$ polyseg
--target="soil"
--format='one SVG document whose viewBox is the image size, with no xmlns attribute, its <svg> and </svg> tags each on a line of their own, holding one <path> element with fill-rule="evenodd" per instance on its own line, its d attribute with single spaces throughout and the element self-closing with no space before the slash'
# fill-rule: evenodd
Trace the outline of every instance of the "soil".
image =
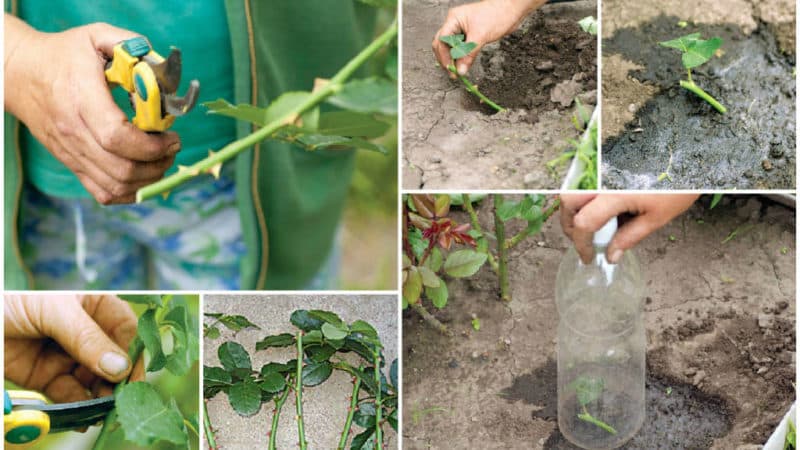
<svg viewBox="0 0 800 450">
<path fill-rule="evenodd" d="M 626 448 L 730 449 L 748 445 L 762 445 L 793 402 L 795 373 L 795 214 L 792 210 L 757 196 L 727 196 L 711 211 L 706 196 L 684 214 L 643 241 L 636 249 L 646 286 L 645 323 L 648 339 L 648 403 L 646 424 Z M 559 262 L 569 243 L 553 218 L 541 232 L 510 251 L 509 271 L 513 300 L 509 303 L 499 302 L 496 277 L 484 266 L 472 279 L 447 281 L 450 297 L 447 307 L 433 313 L 450 327 L 455 337 L 442 337 L 410 310 L 403 314 L 404 401 L 404 448 L 417 449 L 479 448 L 496 449 L 542 449 L 565 448 L 556 424 L 555 341 L 558 318 L 554 302 L 555 277 Z M 483 227 L 489 227 L 489 199 L 477 206 Z M 481 320 L 480 332 L 473 330 L 469 324 L 473 314 Z M 454 213 L 458 221 L 469 220 L 461 212 Z M 736 237 L 722 243 L 736 229 Z"/>
<path fill-rule="evenodd" d="M 695 17 L 685 12 L 685 4 L 647 0 L 637 7 L 659 5 L 655 16 L 650 12 L 638 21 L 627 9 L 630 4 L 614 0 L 604 3 L 603 78 L 604 111 L 603 118 L 603 186 L 613 189 L 683 189 L 706 188 L 788 189 L 795 187 L 795 122 L 794 31 L 794 4 L 773 0 L 768 7 L 730 0 L 719 2 Z M 729 113 L 721 115 L 699 98 L 678 86 L 679 80 L 687 78 L 678 51 L 659 46 L 658 42 L 698 31 L 706 37 L 718 36 L 723 38 L 722 54 L 692 71 L 695 82 L 727 107 Z M 735 15 L 723 12 L 718 3 L 731 9 L 738 7 Z M 692 20 L 682 29 L 677 22 Z"/>
<path fill-rule="evenodd" d="M 463 0 L 408 0 L 404 2 L 403 39 L 403 187 L 407 189 L 432 188 L 558 188 L 566 171 L 566 166 L 551 174 L 545 165 L 570 148 L 568 141 L 580 135 L 571 122 L 576 108 L 575 97 L 591 109 L 597 102 L 596 55 L 597 40 L 581 30 L 576 21 L 590 15 L 596 15 L 597 1 L 580 1 L 564 4 L 546 5 L 526 19 L 517 31 L 497 43 L 486 45 L 468 75 L 486 96 L 510 110 L 497 114 L 465 90 L 460 83 L 449 79 L 444 70 L 437 66 L 431 51 L 431 41 L 450 8 L 467 2 Z"/>
</svg>

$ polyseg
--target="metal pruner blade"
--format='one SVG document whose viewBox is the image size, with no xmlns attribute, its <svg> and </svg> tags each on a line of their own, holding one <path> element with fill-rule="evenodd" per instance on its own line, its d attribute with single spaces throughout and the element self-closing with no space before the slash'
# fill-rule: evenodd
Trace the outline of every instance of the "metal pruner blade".
<svg viewBox="0 0 800 450">
<path fill-rule="evenodd" d="M 192 80 L 189 87 L 184 96 L 177 96 L 173 94 L 164 94 L 164 98 L 163 105 L 166 112 L 174 116 L 181 116 L 185 114 L 195 106 L 199 93 L 199 80 Z"/>
</svg>

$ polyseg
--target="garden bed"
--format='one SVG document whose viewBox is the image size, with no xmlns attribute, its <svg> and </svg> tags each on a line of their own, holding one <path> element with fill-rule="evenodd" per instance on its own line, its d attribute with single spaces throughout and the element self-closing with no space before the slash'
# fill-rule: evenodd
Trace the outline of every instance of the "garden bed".
<svg viewBox="0 0 800 450">
<path fill-rule="evenodd" d="M 649 15 L 635 16 L 623 2 L 613 0 L 604 4 L 603 53 L 603 185 L 613 189 L 697 189 L 701 188 L 790 189 L 795 187 L 795 110 L 794 1 L 744 2 L 737 0 L 718 2 L 722 8 L 709 5 L 705 13 L 686 11 L 683 3 L 648 0 L 642 3 L 653 8 Z M 724 105 L 729 111 L 721 115 L 696 96 L 677 85 L 686 75 L 677 52 L 657 44 L 689 33 L 701 33 L 705 38 L 718 37 L 723 39 L 721 51 L 707 63 L 693 70 L 695 82 Z M 725 8 L 738 9 L 738 16 L 726 15 Z"/>
<path fill-rule="evenodd" d="M 558 188 L 567 167 L 561 167 L 555 175 L 545 165 L 569 147 L 568 139 L 575 139 L 581 134 L 572 123 L 576 97 L 590 108 L 596 103 L 596 39 L 581 30 L 577 22 L 584 17 L 596 15 L 596 1 L 579 1 L 567 4 L 546 5 L 527 19 L 516 32 L 497 43 L 485 46 L 468 75 L 486 96 L 510 110 L 499 114 L 479 102 L 436 65 L 430 45 L 449 8 L 464 1 L 438 2 L 414 0 L 404 2 L 403 67 L 403 140 L 404 146 L 403 187 L 409 189 L 430 188 Z"/>
<path fill-rule="evenodd" d="M 670 442 L 675 448 L 728 449 L 747 444 L 763 444 L 793 401 L 795 372 L 795 226 L 794 211 L 757 196 L 725 197 L 715 209 L 708 210 L 708 197 L 637 247 L 647 293 L 645 316 L 648 341 L 648 415 L 644 428 L 626 448 L 652 449 L 655 442 Z M 446 307 L 434 314 L 454 331 L 454 337 L 443 337 L 410 310 L 403 315 L 404 399 L 404 447 L 412 449 L 481 448 L 539 449 L 568 448 L 557 431 L 554 356 L 558 317 L 554 302 L 555 277 L 559 261 L 569 243 L 554 220 L 549 220 L 541 233 L 517 246 L 510 254 L 509 271 L 513 302 L 499 302 L 495 276 L 486 266 L 472 278 L 447 281 L 451 296 Z M 489 227 L 490 203 L 487 199 L 477 208 L 482 224 Z M 481 321 L 479 332 L 470 325 L 473 314 Z M 455 211 L 455 219 L 462 223 L 469 218 Z M 735 236 L 722 244 L 737 229 Z"/>
</svg>

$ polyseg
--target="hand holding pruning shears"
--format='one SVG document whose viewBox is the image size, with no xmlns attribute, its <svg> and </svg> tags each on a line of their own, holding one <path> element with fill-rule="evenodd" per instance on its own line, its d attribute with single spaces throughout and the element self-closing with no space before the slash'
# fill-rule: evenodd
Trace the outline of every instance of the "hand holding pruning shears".
<svg viewBox="0 0 800 450">
<path fill-rule="evenodd" d="M 6 427 L 6 444 L 21 444 L 31 437 L 39 437 L 51 432 L 79 430 L 100 420 L 113 408 L 113 384 L 126 379 L 143 379 L 144 369 L 140 363 L 133 367 L 126 351 L 131 340 L 136 336 L 137 318 L 126 302 L 111 296 L 21 296 L 7 295 L 4 299 L 4 318 L 5 334 L 4 349 L 5 379 L 26 389 L 41 392 L 56 404 L 48 404 L 38 393 L 27 391 L 8 391 L 5 396 L 4 423 Z M 16 436 L 21 442 L 7 442 Z M 8 432 L 15 429 L 19 430 L 15 435 Z"/>
</svg>

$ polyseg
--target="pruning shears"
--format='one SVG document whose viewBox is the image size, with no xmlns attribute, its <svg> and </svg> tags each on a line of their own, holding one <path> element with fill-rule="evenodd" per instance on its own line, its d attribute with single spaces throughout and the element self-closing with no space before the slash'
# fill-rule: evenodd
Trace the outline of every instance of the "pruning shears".
<svg viewBox="0 0 800 450">
<path fill-rule="evenodd" d="M 154 51 L 144 37 L 136 37 L 120 42 L 114 47 L 112 59 L 106 65 L 105 75 L 112 88 L 118 85 L 122 87 L 129 93 L 131 104 L 135 112 L 132 123 L 141 130 L 151 132 L 164 131 L 171 127 L 176 117 L 184 115 L 194 107 L 199 93 L 199 81 L 192 80 L 185 95 L 181 97 L 177 95 L 177 89 L 181 79 L 182 62 L 180 49 L 172 47 L 169 56 L 165 59 Z"/>
<path fill-rule="evenodd" d="M 48 403 L 45 397 L 38 393 L 31 391 L 4 391 L 4 440 L 5 448 L 12 449 L 21 449 L 26 448 L 38 442 L 45 436 L 50 433 L 79 430 L 95 424 L 103 420 L 114 407 L 114 397 L 110 396 L 84 401 L 55 404 Z"/>
</svg>

